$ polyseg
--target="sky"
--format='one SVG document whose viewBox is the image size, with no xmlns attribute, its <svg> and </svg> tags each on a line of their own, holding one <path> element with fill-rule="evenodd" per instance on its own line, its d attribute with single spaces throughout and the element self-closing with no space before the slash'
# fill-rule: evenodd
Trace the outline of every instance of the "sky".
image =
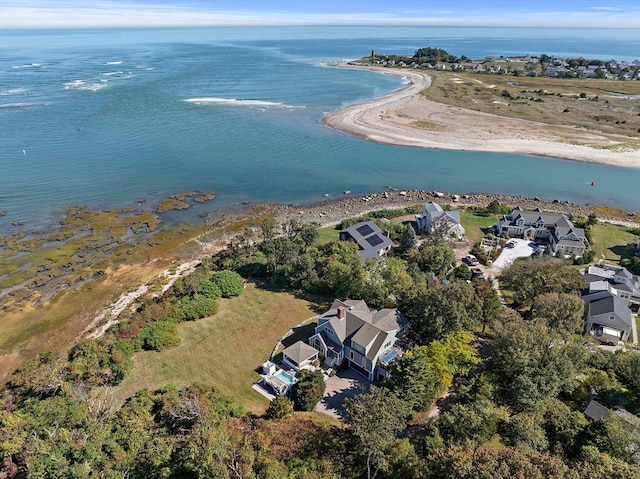
<svg viewBox="0 0 640 479">
<path fill-rule="evenodd" d="M 491 0 L 367 0 L 164 0 L 0 0 L 0 29 L 17 28 L 111 27 L 274 25 L 391 25 L 504 26 L 640 28 L 640 0 L 543 0 L 533 1 Z"/>
</svg>

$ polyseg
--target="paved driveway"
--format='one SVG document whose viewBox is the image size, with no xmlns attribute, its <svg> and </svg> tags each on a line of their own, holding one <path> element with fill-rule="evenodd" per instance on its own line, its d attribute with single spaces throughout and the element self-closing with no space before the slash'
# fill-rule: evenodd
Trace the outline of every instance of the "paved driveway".
<svg viewBox="0 0 640 479">
<path fill-rule="evenodd" d="M 497 276 L 501 271 L 513 263 L 516 258 L 523 257 L 528 257 L 532 255 L 536 246 L 535 242 L 518 238 L 514 238 L 509 241 L 517 243 L 514 248 L 503 248 L 498 258 L 495 260 L 490 269 L 493 276 Z"/>
<path fill-rule="evenodd" d="M 368 392 L 371 384 L 364 376 L 360 375 L 351 369 L 347 369 L 332 377 L 329 377 L 326 381 L 326 388 L 324 397 L 316 406 L 315 411 L 331 416 L 339 420 L 345 420 L 346 414 L 343 405 L 345 399 L 353 397 L 358 394 Z"/>
</svg>

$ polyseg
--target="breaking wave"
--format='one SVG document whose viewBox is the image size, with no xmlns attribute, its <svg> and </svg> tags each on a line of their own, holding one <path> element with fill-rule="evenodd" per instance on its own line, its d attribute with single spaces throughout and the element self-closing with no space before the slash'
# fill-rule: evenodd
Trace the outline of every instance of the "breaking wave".
<svg viewBox="0 0 640 479">
<path fill-rule="evenodd" d="M 235 106 L 243 106 L 253 108 L 258 108 L 265 109 L 270 108 L 291 109 L 306 108 L 306 106 L 294 105 L 290 105 L 280 102 L 273 102 L 261 100 L 243 99 L 233 99 L 219 98 L 206 97 L 202 98 L 193 98 L 183 100 L 187 102 L 199 104 L 224 105 Z"/>
</svg>

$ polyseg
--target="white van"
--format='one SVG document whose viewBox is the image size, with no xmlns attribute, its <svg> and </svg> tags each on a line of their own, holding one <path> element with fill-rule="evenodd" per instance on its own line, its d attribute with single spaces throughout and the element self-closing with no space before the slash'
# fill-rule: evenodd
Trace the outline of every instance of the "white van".
<svg viewBox="0 0 640 479">
<path fill-rule="evenodd" d="M 472 254 L 468 254 L 464 259 L 464 262 L 471 266 L 475 266 L 479 264 L 479 262 L 477 258 L 473 255 Z"/>
</svg>

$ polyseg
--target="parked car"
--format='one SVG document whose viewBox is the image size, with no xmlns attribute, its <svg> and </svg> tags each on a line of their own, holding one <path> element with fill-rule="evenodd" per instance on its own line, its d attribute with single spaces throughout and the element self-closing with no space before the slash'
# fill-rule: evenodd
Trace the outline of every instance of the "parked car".
<svg viewBox="0 0 640 479">
<path fill-rule="evenodd" d="M 484 274 L 482 270 L 478 268 L 475 268 L 471 270 L 474 277 L 480 280 L 484 280 L 485 279 Z"/>
<path fill-rule="evenodd" d="M 516 245 L 516 242 L 514 241 L 510 241 L 505 244 L 506 249 L 507 248 L 513 249 Z"/>
<path fill-rule="evenodd" d="M 473 255 L 472 254 L 468 254 L 463 260 L 465 263 L 471 266 L 475 266 L 479 264 L 479 262 L 477 258 Z"/>
</svg>

